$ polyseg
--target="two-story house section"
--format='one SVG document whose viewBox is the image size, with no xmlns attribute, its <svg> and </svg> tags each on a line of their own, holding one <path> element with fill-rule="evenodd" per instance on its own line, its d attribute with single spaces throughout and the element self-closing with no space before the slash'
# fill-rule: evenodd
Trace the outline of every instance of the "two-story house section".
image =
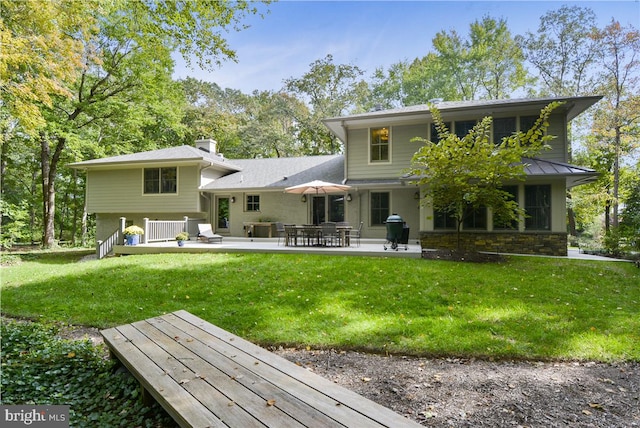
<svg viewBox="0 0 640 428">
<path fill-rule="evenodd" d="M 553 111 L 547 133 L 555 137 L 550 143 L 552 149 L 542 152 L 536 159 L 523 159 L 527 175 L 525 182 L 513 182 L 506 187 L 524 210 L 527 216 L 509 227 L 494 225 L 490 209 L 477 210 L 464 221 L 462 237 L 465 248 L 486 251 L 563 255 L 567 254 L 566 205 L 567 189 L 594 180 L 597 174 L 591 169 L 570 165 L 568 159 L 570 150 L 569 125 L 572 120 L 600 100 L 600 96 L 581 97 L 464 101 L 434 101 L 449 129 L 462 137 L 483 117 L 493 117 L 492 138 L 497 142 L 514 132 L 529 129 L 538 117 L 542 108 L 554 101 L 563 101 L 563 105 Z M 392 213 L 397 213 L 415 230 L 419 231 L 419 237 L 424 248 L 456 248 L 455 227 L 451 219 L 419 202 L 425 191 L 412 185 L 405 172 L 410 166 L 412 156 L 423 143 L 415 141 L 416 136 L 432 141 L 438 140 L 428 104 L 326 119 L 323 123 L 343 142 L 345 149 L 345 183 L 353 187 L 358 207 L 350 211 L 352 221 L 363 221 L 365 226 L 364 236 L 383 237 L 385 229 L 384 220 Z"/>
</svg>

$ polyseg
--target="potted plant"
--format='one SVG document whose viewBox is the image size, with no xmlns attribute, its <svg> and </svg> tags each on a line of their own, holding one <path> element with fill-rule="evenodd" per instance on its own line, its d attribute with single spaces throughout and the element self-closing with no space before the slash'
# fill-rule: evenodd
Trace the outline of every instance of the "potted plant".
<svg viewBox="0 0 640 428">
<path fill-rule="evenodd" d="M 180 247 L 184 246 L 184 241 L 189 240 L 189 234 L 186 232 L 182 232 L 178 234 L 177 234 L 175 238 L 177 240 L 178 244 Z"/>
<path fill-rule="evenodd" d="M 138 245 L 140 238 L 140 236 L 144 234 L 144 230 L 140 227 L 135 225 L 133 225 L 124 229 L 123 233 L 126 239 L 126 245 Z"/>
</svg>

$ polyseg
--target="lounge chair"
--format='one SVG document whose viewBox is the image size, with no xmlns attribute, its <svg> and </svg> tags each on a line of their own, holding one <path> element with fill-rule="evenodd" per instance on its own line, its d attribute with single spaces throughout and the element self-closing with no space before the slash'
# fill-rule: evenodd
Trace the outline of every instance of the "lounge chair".
<svg viewBox="0 0 640 428">
<path fill-rule="evenodd" d="M 222 243 L 223 236 L 216 234 L 213 232 L 211 224 L 198 224 L 199 231 L 198 238 L 200 240 L 205 240 L 210 243 L 213 242 L 217 242 Z"/>
</svg>

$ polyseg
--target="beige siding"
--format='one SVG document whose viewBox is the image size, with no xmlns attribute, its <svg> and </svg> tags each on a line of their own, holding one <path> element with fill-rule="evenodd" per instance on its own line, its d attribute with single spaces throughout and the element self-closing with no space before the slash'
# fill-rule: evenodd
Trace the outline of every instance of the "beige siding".
<svg viewBox="0 0 640 428">
<path fill-rule="evenodd" d="M 162 213 L 173 213 L 196 212 L 200 211 L 200 199 L 198 187 L 200 178 L 197 166 L 180 166 L 178 170 L 178 190 L 177 194 L 143 195 L 143 168 L 104 171 L 100 170 L 89 171 L 87 181 L 87 208 L 90 213 L 147 213 L 151 212 Z"/>
<path fill-rule="evenodd" d="M 547 144 L 551 146 L 551 150 L 543 150 L 537 157 L 542 159 L 563 162 L 567 162 L 568 157 L 567 140 L 566 142 L 567 136 L 565 130 L 567 125 L 566 124 L 563 115 L 554 115 L 550 117 L 549 123 L 550 125 L 547 131 L 548 135 L 556 136 Z"/>
<path fill-rule="evenodd" d="M 391 163 L 369 163 L 369 128 L 359 129 L 349 129 L 348 134 L 349 146 L 347 152 L 347 164 L 348 170 L 347 174 L 349 179 L 383 178 L 397 178 L 401 176 L 406 168 L 410 166 L 412 156 L 418 150 L 422 143 L 410 140 L 416 137 L 427 138 L 428 125 L 413 125 L 409 126 L 391 126 Z"/>
</svg>

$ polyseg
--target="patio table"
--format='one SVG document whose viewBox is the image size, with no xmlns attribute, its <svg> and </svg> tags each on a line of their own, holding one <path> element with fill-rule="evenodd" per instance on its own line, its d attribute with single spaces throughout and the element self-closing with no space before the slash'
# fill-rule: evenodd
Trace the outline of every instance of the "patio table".
<svg viewBox="0 0 640 428">
<path fill-rule="evenodd" d="M 322 225 L 294 225 L 288 227 L 296 231 L 295 237 L 290 236 L 290 234 L 287 234 L 285 240 L 285 246 L 298 246 L 301 241 L 303 246 L 320 246 L 322 241 Z M 350 230 L 352 230 L 352 226 L 338 225 L 336 228 L 340 235 L 340 247 L 346 247 L 350 246 Z"/>
</svg>

